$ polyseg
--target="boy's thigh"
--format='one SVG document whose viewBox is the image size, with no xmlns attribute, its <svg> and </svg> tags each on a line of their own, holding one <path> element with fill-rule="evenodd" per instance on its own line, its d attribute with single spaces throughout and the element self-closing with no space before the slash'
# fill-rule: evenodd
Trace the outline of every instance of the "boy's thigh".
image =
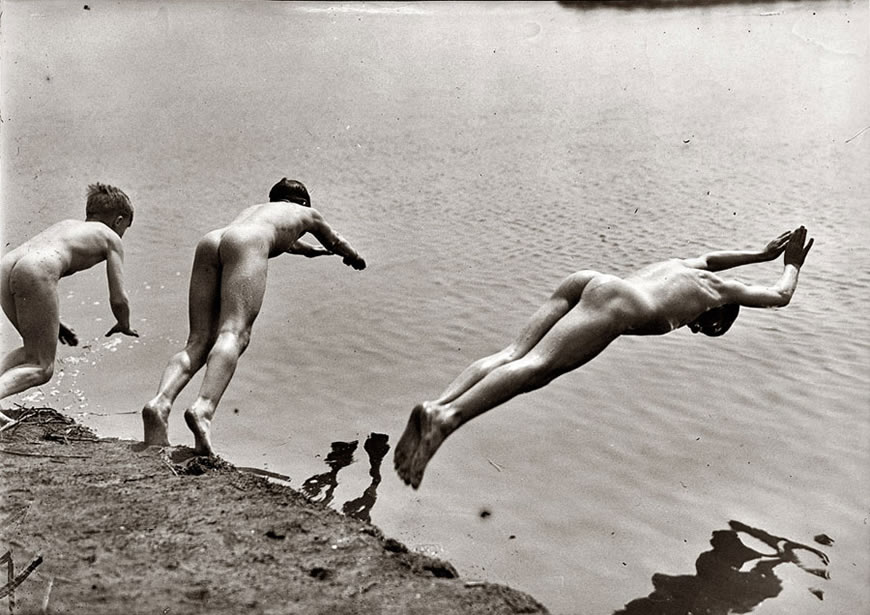
<svg viewBox="0 0 870 615">
<path fill-rule="evenodd" d="M 0 289 L 0 304 L 4 313 L 17 331 L 18 326 L 18 322 L 14 299 L 10 291 L 8 283 L 4 280 Z"/>
<path fill-rule="evenodd" d="M 42 272 L 16 268 L 9 279 L 11 290 L 10 296 L 16 319 L 16 326 L 23 340 L 25 350 L 29 360 L 52 361 L 55 355 L 59 325 L 59 310 L 56 281 L 45 276 Z M 6 308 L 6 298 L 4 293 L 4 311 Z"/>
<path fill-rule="evenodd" d="M 577 368 L 594 358 L 610 344 L 619 334 L 615 316 L 608 310 L 598 310 L 584 309 L 580 306 L 576 306 L 565 314 L 548 332 L 527 356 L 532 360 L 536 360 L 547 369 L 559 373 L 564 373 Z"/>
<path fill-rule="evenodd" d="M 228 325 L 238 328 L 250 328 L 261 309 L 266 288 L 267 272 L 267 259 L 254 255 L 249 255 L 231 264 L 224 264 L 221 281 L 220 320 L 220 328 L 224 328 Z"/>
</svg>

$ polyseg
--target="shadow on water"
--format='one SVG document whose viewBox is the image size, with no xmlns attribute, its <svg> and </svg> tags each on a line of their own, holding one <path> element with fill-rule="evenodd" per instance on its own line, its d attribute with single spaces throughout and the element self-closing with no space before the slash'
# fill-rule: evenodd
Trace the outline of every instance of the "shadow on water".
<svg viewBox="0 0 870 615">
<path fill-rule="evenodd" d="M 615 611 L 614 615 L 726 615 L 730 613 L 748 613 L 765 601 L 779 595 L 784 586 L 773 570 L 778 566 L 787 563 L 794 564 L 806 572 L 822 579 L 829 579 L 827 568 L 829 561 L 826 554 L 813 547 L 770 534 L 737 521 L 730 521 L 730 529 L 714 531 L 710 542 L 714 549 L 700 554 L 696 561 L 696 573 L 692 575 L 669 575 L 657 573 L 652 576 L 653 592 L 646 597 L 631 601 L 621 610 Z M 741 540 L 741 533 L 760 541 L 771 549 L 771 553 L 763 553 L 747 546 Z M 819 600 L 823 600 L 823 591 L 815 587 L 807 587 Z M 829 544 L 833 542 L 823 534 L 815 538 L 820 543 Z M 742 568 L 752 562 L 756 562 L 745 573 Z"/>
<path fill-rule="evenodd" d="M 354 462 L 353 457 L 359 441 L 347 442 L 336 441 L 331 444 L 331 450 L 324 461 L 330 467 L 330 471 L 313 476 L 304 481 L 301 490 L 310 500 L 329 505 L 334 497 L 334 492 L 338 485 L 338 471 Z M 380 468 L 383 460 L 390 448 L 387 434 L 370 433 L 363 446 L 369 458 L 371 482 L 360 497 L 346 502 L 342 507 L 342 513 L 366 522 L 370 521 L 371 511 L 377 499 L 377 488 L 381 481 Z"/>
<path fill-rule="evenodd" d="M 360 497 L 345 503 L 342 508 L 342 513 L 366 522 L 370 522 L 370 514 L 377 498 L 377 488 L 381 481 L 380 466 L 389 449 L 388 438 L 387 434 L 378 434 L 372 433 L 363 446 L 369 456 L 370 466 L 369 474 L 371 478 L 371 482 Z"/>
<path fill-rule="evenodd" d="M 324 462 L 331 468 L 328 472 L 312 476 L 304 481 L 302 488 L 303 493 L 311 500 L 327 504 L 331 503 L 334 496 L 334 492 L 338 485 L 337 475 L 341 469 L 353 463 L 353 455 L 358 445 L 358 441 L 348 442 L 335 441 L 331 445 L 331 450 Z"/>
</svg>

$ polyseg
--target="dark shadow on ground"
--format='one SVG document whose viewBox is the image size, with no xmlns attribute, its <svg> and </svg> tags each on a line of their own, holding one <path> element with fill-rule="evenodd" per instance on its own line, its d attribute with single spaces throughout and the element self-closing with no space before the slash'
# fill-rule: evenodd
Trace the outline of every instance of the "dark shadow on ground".
<svg viewBox="0 0 870 615">
<path fill-rule="evenodd" d="M 763 530 L 751 527 L 738 521 L 730 521 L 730 529 L 713 531 L 711 541 L 713 549 L 700 554 L 696 561 L 696 573 L 692 575 L 670 575 L 657 573 L 652 576 L 653 591 L 647 596 L 627 603 L 623 609 L 615 611 L 615 615 L 725 615 L 732 613 L 748 613 L 765 601 L 775 598 L 782 591 L 782 583 L 773 570 L 784 562 L 794 564 L 806 572 L 822 579 L 829 579 L 827 568 L 829 561 L 826 554 L 813 547 L 770 534 Z M 741 532 L 771 547 L 769 553 L 763 553 L 746 546 L 740 539 Z M 819 600 L 823 599 L 824 591 L 816 587 L 807 587 Z M 744 572 L 741 568 L 756 560 L 752 568 Z"/>
</svg>

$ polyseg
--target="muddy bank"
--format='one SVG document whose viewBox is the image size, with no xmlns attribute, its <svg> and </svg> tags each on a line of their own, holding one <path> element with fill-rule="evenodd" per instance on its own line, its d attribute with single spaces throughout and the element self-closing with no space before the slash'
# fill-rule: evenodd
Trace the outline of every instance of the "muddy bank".
<svg viewBox="0 0 870 615">
<path fill-rule="evenodd" d="M 546 613 L 546 608 L 529 596 L 504 586 L 462 580 L 450 563 L 414 553 L 373 526 L 313 502 L 291 488 L 238 469 L 221 460 L 196 459 L 186 447 L 144 449 L 140 443 L 101 438 L 52 409 L 19 409 L 5 412 L 19 422 L 7 426 L 0 434 L 0 556 L 9 552 L 14 569 L 10 575 L 7 561 L 0 564 L 0 609 L 9 603 L 13 613 L 224 613 L 373 614 Z"/>
</svg>

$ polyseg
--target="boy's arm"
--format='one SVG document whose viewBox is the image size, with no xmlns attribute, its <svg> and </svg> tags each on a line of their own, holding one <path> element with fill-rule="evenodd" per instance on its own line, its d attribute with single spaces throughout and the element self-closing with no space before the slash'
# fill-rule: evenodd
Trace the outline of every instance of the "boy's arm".
<svg viewBox="0 0 870 615">
<path fill-rule="evenodd" d="M 770 287 L 766 287 L 758 285 L 747 285 L 734 281 L 723 281 L 720 290 L 727 303 L 736 303 L 748 307 L 782 307 L 789 304 L 797 285 L 800 268 L 804 264 L 805 258 L 814 243 L 812 238 L 804 245 L 807 230 L 803 227 L 798 227 L 790 236 L 787 245 L 783 248 L 785 252 L 783 273 L 777 283 Z"/>
<path fill-rule="evenodd" d="M 107 264 L 107 274 L 109 290 L 109 299 L 112 312 L 116 319 L 116 324 L 106 333 L 107 337 L 117 333 L 138 337 L 138 333 L 130 327 L 130 315 L 129 304 L 123 281 L 123 250 L 119 238 L 110 238 L 106 260 Z"/>
<path fill-rule="evenodd" d="M 781 254 L 787 245 L 792 233 L 788 231 L 771 241 L 763 248 L 759 250 L 725 251 L 714 251 L 695 258 L 684 259 L 684 264 L 688 267 L 713 271 L 719 271 L 745 265 L 773 260 Z"/>
<path fill-rule="evenodd" d="M 309 244 L 298 239 L 287 251 L 287 253 L 299 255 L 309 258 L 313 258 L 319 256 L 331 255 L 334 253 L 327 249 Z"/>
<path fill-rule="evenodd" d="M 332 253 L 342 256 L 344 264 L 351 266 L 355 269 L 360 270 L 364 269 L 366 266 L 365 260 L 360 256 L 352 246 L 333 230 L 318 212 L 312 210 L 312 228 L 307 229 L 322 245 Z"/>
<path fill-rule="evenodd" d="M 789 304 L 797 284 L 799 269 L 788 264 L 784 269 L 782 276 L 773 286 L 749 285 L 733 280 L 723 281 L 720 291 L 726 303 L 736 303 L 745 307 L 769 308 L 774 307 L 783 307 Z"/>
</svg>

